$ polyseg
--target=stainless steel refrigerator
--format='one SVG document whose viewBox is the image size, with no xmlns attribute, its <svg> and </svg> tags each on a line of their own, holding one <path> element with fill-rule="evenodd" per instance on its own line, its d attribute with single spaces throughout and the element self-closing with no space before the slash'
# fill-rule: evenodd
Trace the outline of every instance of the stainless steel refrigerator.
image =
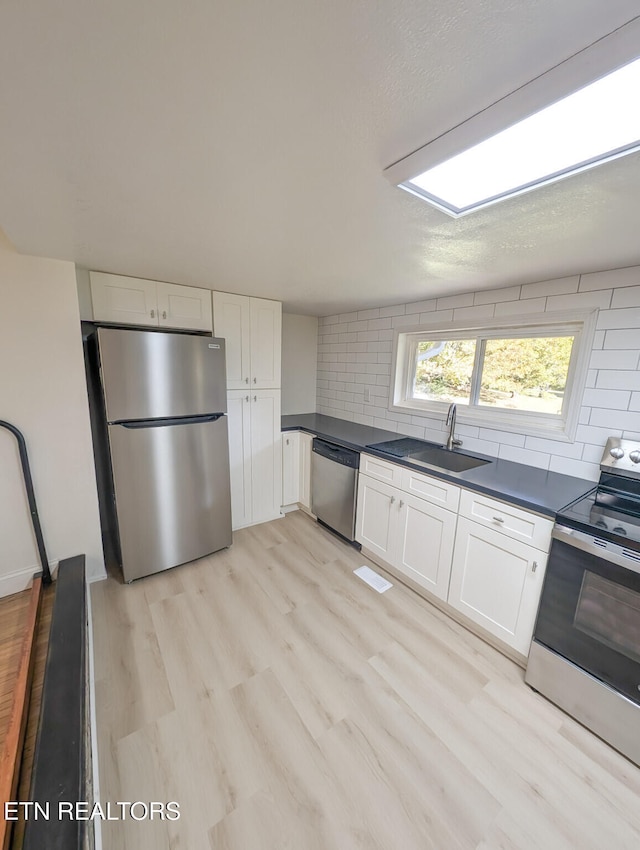
<svg viewBox="0 0 640 850">
<path fill-rule="evenodd" d="M 179 565 L 228 546 L 232 543 L 224 339 L 202 336 L 100 327 L 97 331 L 97 353 L 106 427 L 116 539 L 114 548 L 118 552 L 126 582 Z"/>
</svg>

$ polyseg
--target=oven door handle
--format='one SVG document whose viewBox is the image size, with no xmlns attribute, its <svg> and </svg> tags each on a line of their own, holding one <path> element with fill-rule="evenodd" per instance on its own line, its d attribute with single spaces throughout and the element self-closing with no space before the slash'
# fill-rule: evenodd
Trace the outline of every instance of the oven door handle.
<svg viewBox="0 0 640 850">
<path fill-rule="evenodd" d="M 603 540 L 602 545 L 598 545 L 597 538 L 574 529 L 559 525 L 555 525 L 552 531 L 552 538 L 612 563 L 634 572 L 640 574 L 640 553 L 625 554 L 632 551 L 613 543 Z"/>
</svg>

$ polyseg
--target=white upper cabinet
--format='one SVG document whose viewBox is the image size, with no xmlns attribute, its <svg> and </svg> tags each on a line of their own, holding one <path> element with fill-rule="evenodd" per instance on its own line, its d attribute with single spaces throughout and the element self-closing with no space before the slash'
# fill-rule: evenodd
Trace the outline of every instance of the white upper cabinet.
<svg viewBox="0 0 640 850">
<path fill-rule="evenodd" d="M 214 334 L 226 339 L 227 383 L 228 389 L 258 389 L 279 388 L 281 383 L 281 341 L 282 307 L 281 302 L 213 291 L 213 312 Z"/>
<path fill-rule="evenodd" d="M 226 339 L 226 352 L 227 386 L 228 390 L 239 389 L 247 389 L 251 380 L 251 370 L 250 355 L 251 351 L 250 328 L 250 299 L 245 296 L 213 291 L 212 295 L 214 330 L 215 335 Z"/>
<path fill-rule="evenodd" d="M 166 283 L 158 282 L 157 287 L 159 326 L 163 327 L 184 328 L 195 330 L 212 331 L 212 321 L 211 293 L 209 290 Z"/>
<path fill-rule="evenodd" d="M 158 326 L 158 313 L 156 287 L 155 281 L 97 272 L 90 272 L 91 293 L 93 306 L 93 316 L 96 321 L 154 326 Z"/>
<path fill-rule="evenodd" d="M 94 321 L 145 326 L 207 331 L 212 331 L 211 298 L 210 290 L 99 272 L 89 272 Z"/>
</svg>

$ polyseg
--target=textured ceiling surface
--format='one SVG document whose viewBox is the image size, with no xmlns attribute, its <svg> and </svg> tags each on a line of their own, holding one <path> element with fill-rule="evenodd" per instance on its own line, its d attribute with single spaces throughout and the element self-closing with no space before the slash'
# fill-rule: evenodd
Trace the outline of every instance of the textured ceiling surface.
<svg viewBox="0 0 640 850">
<path fill-rule="evenodd" d="M 72 260 L 82 267 L 281 299 L 290 312 L 320 314 L 537 280 L 640 263 L 640 241 L 637 234 L 640 164 L 637 154 L 455 221 L 388 183 L 382 169 L 638 15 L 638 0 L 536 0 L 535 4 L 514 0 L 271 0 L 125 0 L 66 0 L 60 5 L 37 0 L 5 0 L 0 6 L 0 226 L 21 252 Z"/>
</svg>

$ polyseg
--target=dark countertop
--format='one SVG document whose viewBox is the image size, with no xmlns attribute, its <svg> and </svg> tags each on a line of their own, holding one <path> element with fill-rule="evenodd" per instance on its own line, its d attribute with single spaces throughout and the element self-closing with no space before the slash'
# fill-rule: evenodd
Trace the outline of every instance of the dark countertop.
<svg viewBox="0 0 640 850">
<path fill-rule="evenodd" d="M 461 473 L 453 474 L 443 470 L 416 465 L 405 459 L 391 456 L 382 452 L 366 448 L 369 444 L 398 439 L 404 436 L 401 432 L 392 432 L 320 414 L 301 414 L 282 416 L 282 430 L 303 430 L 340 445 L 377 456 L 387 460 L 454 483 L 465 488 L 493 496 L 553 518 L 564 507 L 597 486 L 594 482 L 501 459 L 492 459 L 492 463 Z M 476 457 L 489 457 L 475 452 L 468 452 Z"/>
</svg>

